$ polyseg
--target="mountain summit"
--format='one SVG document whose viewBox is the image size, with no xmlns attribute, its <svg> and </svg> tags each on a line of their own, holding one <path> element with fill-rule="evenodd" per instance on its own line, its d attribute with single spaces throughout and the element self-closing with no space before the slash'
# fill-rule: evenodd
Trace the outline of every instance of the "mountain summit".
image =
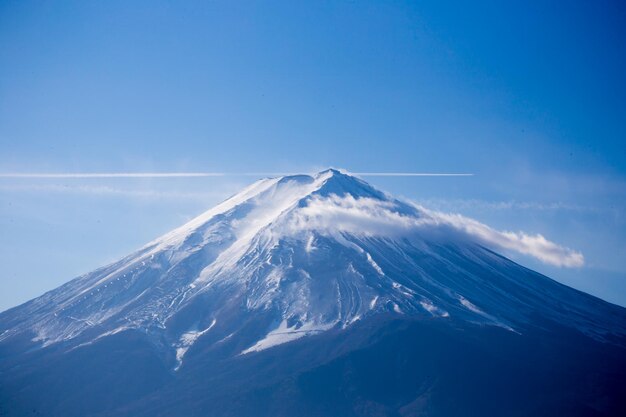
<svg viewBox="0 0 626 417">
<path fill-rule="evenodd" d="M 510 413 L 536 411 L 548 406 L 564 412 L 574 402 L 580 409 L 608 416 L 625 405 L 615 391 L 623 389 L 626 310 L 563 285 L 519 265 L 485 247 L 484 243 L 427 209 L 395 199 L 351 175 L 332 169 L 315 174 L 261 179 L 215 207 L 115 263 L 75 279 L 43 296 L 0 314 L 0 376 L 3 389 L 0 403 L 15 405 L 1 410 L 0 415 L 18 415 L 32 405 L 46 415 L 206 415 L 279 415 L 466 415 L 491 413 L 488 402 L 458 394 L 458 407 L 440 402 L 459 388 L 447 379 L 457 370 L 463 379 L 483 361 L 490 388 L 498 386 L 510 403 Z M 507 346 L 511 361 L 529 360 L 539 367 L 536 375 L 504 360 L 511 377 L 541 386 L 547 372 L 559 381 L 573 375 L 583 378 L 581 385 L 550 391 L 502 386 L 492 365 L 504 361 L 493 345 Z M 544 369 L 565 341 L 581 343 L 578 351 L 563 350 L 551 373 Z M 579 392 L 588 383 L 604 394 L 602 404 Z M 401 385 L 390 392 L 376 384 L 387 377 Z M 457 356 L 437 365 L 439 352 L 467 355 L 467 362 Z M 587 355 L 588 362 L 581 371 L 569 362 Z M 319 395 L 331 396 L 317 405 L 310 401 Z M 130 382 L 134 388 L 124 392 L 117 384 Z M 68 382 L 54 387 L 54 378 Z M 367 363 L 368 354 L 379 363 Z M 358 373 L 365 380 L 350 379 Z"/>
</svg>

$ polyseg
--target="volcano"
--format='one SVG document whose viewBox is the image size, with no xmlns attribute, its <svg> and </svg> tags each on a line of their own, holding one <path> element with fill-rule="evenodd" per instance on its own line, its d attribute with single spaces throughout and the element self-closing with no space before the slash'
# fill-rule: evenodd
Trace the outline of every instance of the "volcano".
<svg viewBox="0 0 626 417">
<path fill-rule="evenodd" d="M 626 416 L 626 309 L 568 287 L 507 259 L 466 229 L 430 210 L 395 198 L 346 173 L 331 169 L 315 174 L 262 179 L 212 209 L 117 262 L 77 278 L 37 298 L 0 314 L 0 416 L 528 416 Z"/>
</svg>

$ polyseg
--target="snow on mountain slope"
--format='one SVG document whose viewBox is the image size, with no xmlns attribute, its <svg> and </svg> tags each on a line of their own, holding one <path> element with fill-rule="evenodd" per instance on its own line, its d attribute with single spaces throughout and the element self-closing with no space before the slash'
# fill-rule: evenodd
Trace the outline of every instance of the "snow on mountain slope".
<svg viewBox="0 0 626 417">
<path fill-rule="evenodd" d="M 44 347 L 62 342 L 71 349 L 123 331 L 134 330 L 144 332 L 176 358 L 176 368 L 180 367 L 192 346 L 200 340 L 215 346 L 233 337 L 240 340 L 236 354 L 244 355 L 325 331 L 343 328 L 377 314 L 413 316 L 444 320 L 458 320 L 495 326 L 522 333 L 527 326 L 543 326 L 546 320 L 579 330 L 599 339 L 626 334 L 624 310 L 564 286 L 520 266 L 484 247 L 484 241 L 447 217 L 388 196 L 359 179 L 332 169 L 315 174 L 262 179 L 219 205 L 119 261 L 78 278 L 23 305 L 0 314 L 0 341 L 26 334 Z"/>
</svg>

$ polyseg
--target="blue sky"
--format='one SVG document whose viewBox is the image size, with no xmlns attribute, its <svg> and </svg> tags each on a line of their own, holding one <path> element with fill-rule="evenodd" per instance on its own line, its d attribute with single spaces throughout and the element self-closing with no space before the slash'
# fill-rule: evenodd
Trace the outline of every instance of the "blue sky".
<svg viewBox="0 0 626 417">
<path fill-rule="evenodd" d="M 377 187 L 441 210 L 465 214 L 500 230 L 535 232 L 585 255 L 582 268 L 555 268 L 521 256 L 515 260 L 561 281 L 626 306 L 626 52 L 626 8 L 619 2 L 502 2 L 300 1 L 270 2 L 59 2 L 0 1 L 0 172 L 146 172 L 197 171 L 240 172 L 260 171 L 309 172 L 333 165 L 353 171 L 473 172 L 474 178 L 366 178 Z M 215 178 L 159 179 L 0 179 L 0 310 L 13 306 L 127 253 L 210 207 L 254 179 L 249 177 L 227 176 Z"/>
</svg>

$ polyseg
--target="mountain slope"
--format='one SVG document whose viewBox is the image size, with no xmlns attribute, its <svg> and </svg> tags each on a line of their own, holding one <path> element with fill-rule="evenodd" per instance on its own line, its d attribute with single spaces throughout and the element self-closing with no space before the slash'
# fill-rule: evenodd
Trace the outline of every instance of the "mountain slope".
<svg viewBox="0 0 626 417">
<path fill-rule="evenodd" d="M 599 404 L 589 405 L 597 396 L 574 396 L 592 410 L 608 414 L 622 406 L 613 390 L 623 389 L 626 310 L 567 287 L 504 258 L 426 209 L 392 198 L 356 178 L 332 169 L 313 176 L 291 176 L 261 180 L 185 225 L 152 242 L 122 260 L 78 278 L 23 305 L 0 314 L 0 366 L 3 403 L 34 404 L 37 410 L 47 409 L 47 415 L 160 415 L 192 415 L 206 409 L 217 415 L 254 415 L 252 408 L 263 406 L 267 415 L 306 415 L 301 408 L 331 382 L 353 394 L 334 392 L 337 409 L 307 406 L 312 415 L 445 415 L 446 406 L 438 403 L 441 395 L 466 397 L 438 379 L 452 378 L 454 367 L 433 365 L 430 376 L 417 377 L 427 363 L 419 362 L 443 349 L 455 356 L 473 352 L 471 362 L 455 361 L 465 379 L 478 363 L 493 360 L 521 375 L 527 373 L 523 366 L 511 366 L 510 360 L 531 360 L 540 367 L 528 381 L 566 381 L 565 374 L 577 367 L 581 381 L 603 392 Z M 386 370 L 364 370 L 361 358 L 381 352 L 402 352 L 409 374 L 387 355 L 379 360 L 397 370 L 389 376 L 407 385 L 386 397 L 371 388 Z M 544 390 L 510 397 L 522 405 L 532 398 L 545 405 Z M 566 390 L 553 406 L 560 410 L 580 388 Z M 563 353 L 558 371 L 551 375 L 549 356 Z M 133 381 L 131 391 L 110 389 L 121 381 Z M 490 345 L 509 346 L 510 361 Z M 563 344 L 564 340 L 584 346 L 580 353 Z M 485 371 L 497 387 L 499 372 Z M 59 377 L 69 385 L 49 388 Z M 590 364 L 571 366 L 582 355 Z M 313 384 L 309 393 L 302 385 Z"/>
</svg>

